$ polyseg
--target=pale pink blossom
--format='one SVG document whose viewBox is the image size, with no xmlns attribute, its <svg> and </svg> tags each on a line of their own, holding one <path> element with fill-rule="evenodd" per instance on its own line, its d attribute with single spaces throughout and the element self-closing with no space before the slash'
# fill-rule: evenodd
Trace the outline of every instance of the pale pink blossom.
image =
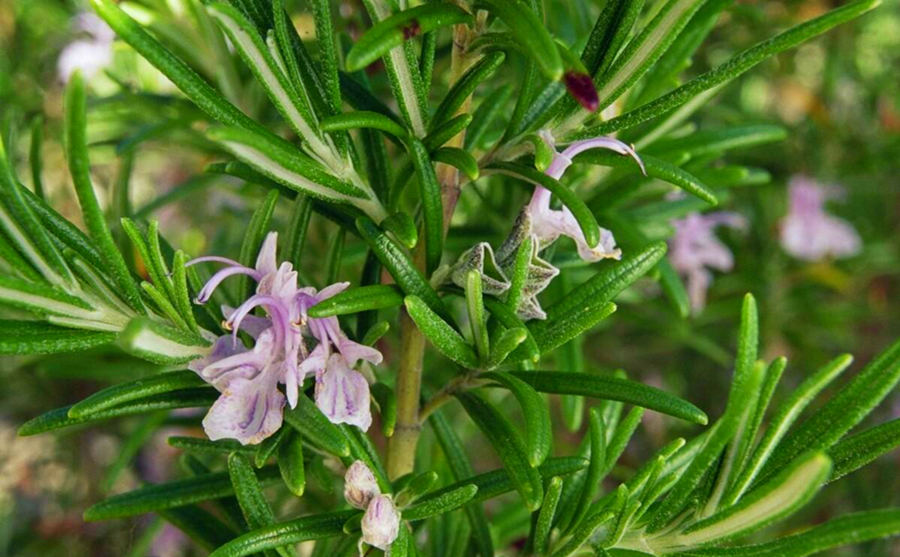
<svg viewBox="0 0 900 557">
<path fill-rule="evenodd" d="M 707 214 L 693 213 L 684 218 L 671 222 L 676 232 L 670 241 L 669 258 L 674 268 L 685 278 L 692 311 L 697 313 L 705 306 L 707 291 L 712 281 L 712 270 L 724 272 L 730 271 L 734 264 L 732 252 L 715 236 L 715 229 L 720 226 L 742 229 L 746 226 L 743 217 L 735 213 L 725 212 L 716 212 Z"/>
<path fill-rule="evenodd" d="M 808 261 L 817 261 L 827 258 L 841 258 L 856 255 L 861 250 L 861 240 L 855 229 L 846 221 L 828 214 L 825 210 L 825 204 L 828 200 L 838 198 L 842 193 L 839 188 L 824 186 L 805 176 L 796 176 L 791 179 L 789 186 L 789 211 L 780 224 L 780 241 L 784 250 L 794 257 Z"/>
</svg>

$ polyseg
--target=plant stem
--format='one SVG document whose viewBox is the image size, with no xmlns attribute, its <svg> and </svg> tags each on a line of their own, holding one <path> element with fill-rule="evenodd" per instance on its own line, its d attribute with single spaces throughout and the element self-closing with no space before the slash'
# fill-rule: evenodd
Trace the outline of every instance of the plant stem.
<svg viewBox="0 0 900 557">
<path fill-rule="evenodd" d="M 400 322 L 401 350 L 396 387 L 397 401 L 397 418 L 393 436 L 389 439 L 387 457 L 388 474 L 391 480 L 414 471 L 416 447 L 421 430 L 420 412 L 421 376 L 425 344 L 425 339 L 406 312 L 401 310 Z M 442 190 L 444 235 L 446 235 L 460 192 L 459 172 L 449 165 L 438 165 L 438 176 Z M 453 45 L 451 56 L 451 87 L 474 61 L 466 53 L 470 37 L 467 25 L 457 25 L 454 29 Z M 447 143 L 451 146 L 463 146 L 464 130 Z M 423 258 L 422 243 L 417 251 L 416 263 L 422 269 Z M 472 100 L 468 97 L 457 113 L 468 112 Z"/>
<path fill-rule="evenodd" d="M 396 385 L 397 405 L 397 417 L 394 432 L 389 440 L 387 458 L 388 475 L 392 480 L 414 471 L 416 446 L 421 429 L 419 414 L 421 379 L 425 339 L 405 310 L 400 311 L 401 338 L 401 354 Z"/>
</svg>

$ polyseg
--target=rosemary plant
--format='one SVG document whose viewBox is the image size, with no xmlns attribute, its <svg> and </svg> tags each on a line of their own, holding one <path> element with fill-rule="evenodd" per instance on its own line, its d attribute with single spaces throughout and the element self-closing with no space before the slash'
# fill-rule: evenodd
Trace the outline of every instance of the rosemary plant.
<svg viewBox="0 0 900 557">
<path fill-rule="evenodd" d="M 728 201 L 732 187 L 763 184 L 769 177 L 760 169 L 714 166 L 731 150 L 783 140 L 779 126 L 745 124 L 697 131 L 691 117 L 726 84 L 765 60 L 875 8 L 878 0 L 854 0 L 778 34 L 683 82 L 684 70 L 731 0 L 607 0 L 596 14 L 592 2 L 573 3 L 591 18 L 583 35 L 562 40 L 549 32 L 542 3 L 535 0 L 363 1 L 365 12 L 341 16 L 327 0 L 310 0 L 316 40 L 304 41 L 281 0 L 196 0 L 125 2 L 90 0 L 94 9 L 122 41 L 169 79 L 184 97 L 144 93 L 121 79 L 119 98 L 150 123 L 118 144 L 126 173 L 145 140 L 169 141 L 209 158 L 205 174 L 228 175 L 245 183 L 255 206 L 231 251 L 188 255 L 168 240 L 152 213 L 199 188 L 195 179 L 133 211 L 126 177 L 117 183 L 105 212 L 92 183 L 86 119 L 90 105 L 84 76 L 72 72 L 65 95 L 65 148 L 85 230 L 60 215 L 42 195 L 40 159 L 32 161 L 35 188 L 25 188 L 5 147 L 0 152 L 0 303 L 11 309 L 0 324 L 0 354 L 31 356 L 106 347 L 153 364 L 153 373 L 123 381 L 23 424 L 23 436 L 132 416 L 146 416 L 138 441 L 169 422 L 203 425 L 204 436 L 171 436 L 167 442 L 187 454 L 187 477 L 109 496 L 86 510 L 85 521 L 100 521 L 156 513 L 217 557 L 310 555 L 350 555 L 568 555 L 802 556 L 900 533 L 900 508 L 844 515 L 784 537 L 774 526 L 814 501 L 819 490 L 900 444 L 900 423 L 894 421 L 850 433 L 900 381 L 900 343 L 892 345 L 818 405 L 812 402 L 852 364 L 850 355 L 839 356 L 791 390 L 779 387 L 786 359 L 761 360 L 756 302 L 748 293 L 743 302 L 731 390 L 724 411 L 713 419 L 691 402 L 615 373 L 585 370 L 583 336 L 617 311 L 616 298 L 657 282 L 672 311 L 683 318 L 700 308 L 710 272 L 703 267 L 688 272 L 686 287 L 667 248 L 672 221 Z M 647 410 L 692 425 L 635 469 L 616 465 Z M 706 221 L 683 220 L 678 230 L 708 244 L 714 225 L 743 226 L 733 214 L 711 213 Z M 325 249 L 310 248 L 310 223 L 323 219 L 336 231 Z M 585 432 L 575 454 L 554 452 L 554 431 Z M 466 445 L 473 423 L 495 454 L 476 454 Z M 507 536 L 489 517 L 523 517 L 517 536 Z M 561 419 L 556 425 L 549 409 L 558 399 Z M 716 243 L 709 266 L 721 265 Z"/>
</svg>

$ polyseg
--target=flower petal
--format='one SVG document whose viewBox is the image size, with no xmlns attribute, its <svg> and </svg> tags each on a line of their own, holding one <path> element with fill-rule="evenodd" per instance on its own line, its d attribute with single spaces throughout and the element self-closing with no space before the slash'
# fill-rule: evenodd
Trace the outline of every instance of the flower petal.
<svg viewBox="0 0 900 557">
<path fill-rule="evenodd" d="M 372 423 L 369 394 L 369 386 L 364 376 L 358 372 L 351 369 L 342 355 L 332 354 L 328 361 L 325 371 L 318 373 L 315 396 L 316 406 L 334 423 L 345 423 L 359 427 L 366 432 Z"/>
<path fill-rule="evenodd" d="M 250 380 L 241 378 L 230 381 L 228 387 L 214 404 L 203 421 L 204 430 L 211 440 L 226 439 L 235 439 L 245 445 L 259 443 L 277 431 L 282 424 L 284 397 L 276 387 L 276 383 L 262 373 L 258 378 Z"/>
<path fill-rule="evenodd" d="M 354 507 L 358 509 L 365 510 L 374 497 L 381 494 L 379 486 L 373 473 L 363 461 L 357 460 L 346 470 L 345 477 L 344 496 L 346 501 Z"/>
<path fill-rule="evenodd" d="M 276 248 L 277 250 L 277 232 L 269 232 L 266 237 L 259 251 L 255 267 L 263 276 L 277 271 Z"/>
</svg>

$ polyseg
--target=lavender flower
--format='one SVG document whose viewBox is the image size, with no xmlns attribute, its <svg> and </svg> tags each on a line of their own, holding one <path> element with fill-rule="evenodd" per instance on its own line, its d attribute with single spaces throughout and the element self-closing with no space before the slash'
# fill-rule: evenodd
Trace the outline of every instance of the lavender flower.
<svg viewBox="0 0 900 557">
<path fill-rule="evenodd" d="M 87 33 L 90 37 L 71 42 L 62 51 L 57 63 L 58 75 L 63 82 L 67 82 L 72 74 L 77 70 L 81 70 L 85 77 L 89 78 L 111 64 L 113 59 L 113 53 L 112 46 L 115 34 L 102 19 L 91 13 L 81 13 L 75 17 L 75 26 L 76 30 Z"/>
<path fill-rule="evenodd" d="M 577 222 L 571 212 L 565 206 L 560 210 L 550 209 L 551 193 L 543 187 L 537 186 L 529 203 L 525 209 L 531 217 L 532 232 L 539 240 L 541 248 L 547 247 L 562 235 L 572 238 L 577 244 L 579 255 L 583 260 L 593 262 L 606 258 L 621 259 L 621 250 L 617 249 L 613 233 L 602 228 L 600 242 L 595 246 L 589 246 Z M 599 148 L 608 149 L 623 155 L 628 155 L 635 159 L 642 171 L 645 171 L 643 163 L 633 148 L 618 140 L 607 137 L 600 137 L 574 142 L 560 153 L 556 152 L 552 137 L 545 131 L 540 135 L 554 151 L 553 160 L 544 173 L 558 181 L 572 163 L 572 158 L 584 151 Z"/>
<path fill-rule="evenodd" d="M 724 226 L 741 229 L 745 227 L 745 221 L 740 215 L 728 212 L 718 212 L 706 214 L 693 213 L 682 219 L 672 221 L 675 233 L 670 242 L 669 258 L 673 266 L 687 280 L 687 288 L 693 312 L 698 313 L 705 305 L 707 291 L 712 280 L 711 269 L 722 271 L 730 271 L 733 267 L 733 257 L 730 251 L 714 234 L 715 227 Z"/>
<path fill-rule="evenodd" d="M 828 257 L 838 258 L 852 256 L 861 250 L 861 240 L 854 228 L 845 220 L 829 215 L 824 208 L 826 201 L 839 197 L 842 193 L 839 188 L 822 186 L 806 176 L 796 176 L 791 179 L 789 186 L 789 212 L 780 225 L 780 239 L 782 247 L 792 256 L 807 261 L 818 261 Z"/>
<path fill-rule="evenodd" d="M 204 420 L 204 427 L 210 439 L 233 438 L 244 444 L 255 444 L 274 433 L 281 426 L 285 399 L 292 408 L 297 405 L 300 388 L 308 375 L 316 375 L 316 404 L 333 423 L 350 423 L 366 430 L 371 424 L 368 382 L 364 376 L 351 368 L 361 359 L 378 365 L 383 358 L 377 350 L 351 341 L 341 330 L 337 318 L 309 318 L 309 308 L 347 288 L 348 283 L 334 284 L 317 293 L 314 288 L 298 288 L 297 275 L 290 262 L 276 263 L 277 233 L 270 233 L 264 242 L 254 268 L 247 267 L 230 259 L 214 256 L 201 257 L 188 263 L 211 262 L 226 263 L 226 267 L 215 273 L 198 294 L 197 303 L 206 303 L 216 289 L 227 277 L 246 274 L 257 282 L 256 292 L 236 308 L 223 307 L 224 327 L 233 333 L 229 336 L 220 337 L 207 357 L 193 362 L 188 366 L 222 393 Z M 247 350 L 236 336 L 242 329 L 255 340 L 254 348 Z M 267 317 L 254 316 L 251 312 L 260 306 L 266 311 Z M 307 348 L 307 338 L 318 342 L 311 353 Z M 285 384 L 285 395 L 278 390 L 279 384 Z"/>
</svg>

